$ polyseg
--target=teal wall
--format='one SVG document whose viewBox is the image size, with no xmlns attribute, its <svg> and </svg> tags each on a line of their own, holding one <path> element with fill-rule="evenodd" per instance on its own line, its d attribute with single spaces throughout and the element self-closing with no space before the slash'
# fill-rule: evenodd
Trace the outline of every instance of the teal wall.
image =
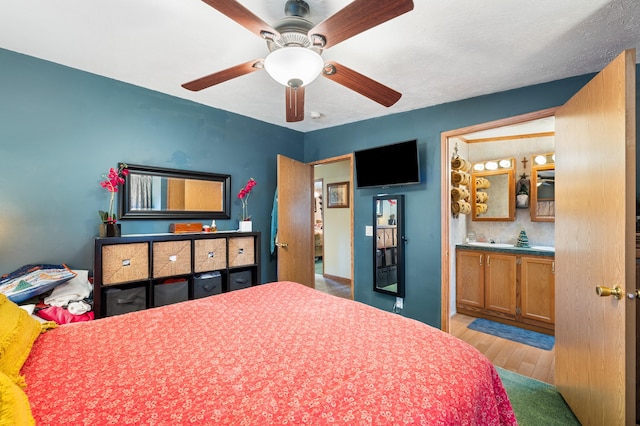
<svg viewBox="0 0 640 426">
<path fill-rule="evenodd" d="M 372 197 L 380 192 L 392 194 L 405 194 L 405 233 L 408 239 L 405 249 L 406 290 L 403 315 L 440 327 L 441 297 L 441 198 L 441 133 L 447 131 L 561 105 L 589 81 L 590 77 L 584 76 L 531 87 L 474 98 L 313 132 L 305 134 L 305 162 L 313 161 L 349 153 L 359 149 L 412 139 L 418 139 L 423 184 L 381 190 L 371 189 L 355 190 L 354 197 L 355 232 L 354 239 L 355 262 L 354 269 L 354 291 L 356 300 L 390 311 L 395 301 L 395 297 L 373 292 L 373 238 L 365 236 L 365 225 L 372 225 L 373 209 Z"/>
<path fill-rule="evenodd" d="M 65 263 L 76 269 L 93 269 L 93 243 L 100 221 L 97 211 L 108 209 L 108 192 L 99 186 L 101 175 L 120 162 L 227 174 L 231 174 L 232 198 L 231 220 L 217 220 L 218 229 L 236 229 L 241 206 L 235 195 L 251 176 L 258 182 L 249 202 L 249 210 L 253 215 L 255 229 L 263 232 L 262 249 L 262 279 L 275 280 L 275 262 L 269 257 L 268 242 L 273 196 L 276 186 L 276 155 L 280 153 L 299 160 L 303 159 L 303 134 L 294 131 L 41 60 L 0 49 L 0 274 L 10 272 L 26 264 L 41 263 Z M 121 220 L 123 234 L 167 232 L 171 221 L 155 220 Z"/>
<path fill-rule="evenodd" d="M 92 269 L 92 249 L 99 222 L 97 210 L 105 209 L 108 199 L 106 192 L 99 185 L 101 174 L 121 161 L 154 166 L 232 174 L 232 196 L 253 176 L 258 183 L 249 204 L 256 230 L 262 231 L 262 281 L 275 280 L 275 261 L 269 256 L 268 241 L 273 194 L 276 184 L 276 155 L 281 154 L 307 162 L 349 153 L 359 149 L 411 139 L 418 139 L 423 180 L 423 184 L 384 190 L 388 193 L 405 194 L 407 243 L 406 250 L 406 293 L 403 314 L 435 326 L 440 326 L 441 230 L 440 134 L 445 131 L 561 105 L 589 80 L 589 75 L 450 103 L 304 134 L 83 72 L 0 49 L 0 275 L 29 263 L 66 263 L 73 268 Z M 364 227 L 372 222 L 372 198 L 379 190 L 355 190 L 354 200 L 355 228 L 355 299 L 390 311 L 395 298 L 372 292 L 372 239 L 364 236 Z M 166 232 L 170 222 L 155 220 L 122 220 L 123 233 Z M 231 221 L 216 221 L 220 229 L 236 229 L 240 202 L 233 196 Z"/>
</svg>

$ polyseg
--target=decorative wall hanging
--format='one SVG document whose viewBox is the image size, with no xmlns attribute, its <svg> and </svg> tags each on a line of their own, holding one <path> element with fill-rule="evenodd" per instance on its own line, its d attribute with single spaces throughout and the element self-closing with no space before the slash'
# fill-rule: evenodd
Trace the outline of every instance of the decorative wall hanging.
<svg viewBox="0 0 640 426">
<path fill-rule="evenodd" d="M 340 182 L 338 183 L 327 184 L 327 196 L 328 200 L 327 204 L 327 208 L 349 208 L 349 182 Z"/>
<path fill-rule="evenodd" d="M 529 208 L 530 181 L 527 175 L 524 172 L 516 184 L 516 208 Z"/>
</svg>

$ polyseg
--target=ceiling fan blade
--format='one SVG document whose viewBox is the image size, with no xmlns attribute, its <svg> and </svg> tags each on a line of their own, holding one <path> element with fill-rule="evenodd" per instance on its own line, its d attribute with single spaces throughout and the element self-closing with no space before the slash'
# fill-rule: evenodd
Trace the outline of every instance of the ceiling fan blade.
<svg viewBox="0 0 640 426">
<path fill-rule="evenodd" d="M 273 38 L 279 38 L 280 34 L 273 28 L 255 15 L 241 4 L 233 0 L 202 0 L 206 3 L 221 13 L 225 15 L 258 36 L 264 38 L 270 38 L 267 33 L 271 33 Z"/>
<path fill-rule="evenodd" d="M 355 0 L 344 8 L 318 24 L 308 32 L 309 38 L 315 43 L 317 36 L 325 40 L 319 44 L 325 49 L 333 46 L 347 39 L 407 12 L 412 10 L 414 6 L 412 0 Z"/>
<path fill-rule="evenodd" d="M 285 94 L 286 102 L 286 122 L 296 122 L 304 120 L 304 98 L 305 88 L 303 87 L 293 88 L 287 85 Z"/>
<path fill-rule="evenodd" d="M 254 60 L 208 75 L 181 85 L 184 88 L 193 91 L 198 91 L 226 81 L 255 71 L 261 70 L 263 67 L 263 60 L 260 59 Z"/>
<path fill-rule="evenodd" d="M 389 107 L 396 103 L 401 98 L 402 94 L 378 82 L 334 61 L 330 61 L 325 64 L 323 73 L 324 77 L 328 78 L 333 81 L 361 94 L 366 97 L 384 106 Z"/>
</svg>

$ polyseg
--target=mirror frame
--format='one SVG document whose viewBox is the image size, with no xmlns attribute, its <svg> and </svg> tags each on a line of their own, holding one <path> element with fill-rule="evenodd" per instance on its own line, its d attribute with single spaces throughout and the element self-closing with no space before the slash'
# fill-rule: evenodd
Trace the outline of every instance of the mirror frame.
<svg viewBox="0 0 640 426">
<path fill-rule="evenodd" d="M 404 195 L 382 195 L 373 197 L 373 281 L 373 291 L 403 298 L 405 294 L 404 250 L 404 243 L 407 241 L 404 233 Z M 391 252 L 391 258 L 395 259 L 395 263 L 388 265 L 378 265 L 378 230 L 388 229 L 390 225 L 378 225 L 378 219 L 380 216 L 378 207 L 382 201 L 393 199 L 397 200 L 396 206 L 395 245 L 389 248 L 396 251 L 395 256 Z M 392 291 L 386 290 L 382 287 L 378 287 L 379 275 L 380 270 L 389 266 L 395 266 L 397 281 L 396 291 Z"/>
<path fill-rule="evenodd" d="M 472 221 L 515 221 L 515 158 L 509 158 L 512 166 L 491 171 L 474 171 L 472 174 L 472 181 L 471 202 L 472 208 L 471 217 Z M 508 186 L 506 195 L 508 202 L 508 211 L 506 216 L 485 217 L 476 215 L 476 191 L 477 193 L 475 178 L 502 175 L 507 175 L 508 181 Z"/>
<path fill-rule="evenodd" d="M 130 180 L 126 178 L 122 189 L 119 193 L 119 219 L 193 219 L 197 218 L 208 219 L 230 219 L 230 215 L 231 197 L 230 193 L 231 183 L 231 176 L 226 174 L 221 174 L 156 167 L 126 163 L 130 173 L 142 174 L 147 175 L 174 178 L 205 180 L 223 183 L 222 211 L 190 211 L 186 210 L 182 211 L 174 210 L 131 210 L 130 205 L 130 197 L 131 191 Z"/>
<path fill-rule="evenodd" d="M 538 215 L 537 207 L 538 197 L 538 187 L 537 183 L 538 179 L 538 171 L 555 170 L 555 162 L 548 162 L 542 165 L 535 164 L 535 158 L 538 155 L 533 155 L 531 158 L 532 165 L 531 170 L 531 179 L 530 202 L 530 220 L 533 222 L 555 222 L 555 211 L 553 216 L 542 216 Z M 548 153 L 546 154 L 539 154 L 548 158 L 555 153 Z M 554 190 L 554 200 L 555 198 L 555 188 Z"/>
</svg>

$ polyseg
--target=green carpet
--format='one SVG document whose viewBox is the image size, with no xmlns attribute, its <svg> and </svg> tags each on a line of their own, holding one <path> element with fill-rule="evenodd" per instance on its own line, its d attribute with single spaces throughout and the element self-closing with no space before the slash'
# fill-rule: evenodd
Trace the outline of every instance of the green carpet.
<svg viewBox="0 0 640 426">
<path fill-rule="evenodd" d="M 535 380 L 501 368 L 496 367 L 510 400 L 519 425 L 524 426 L 536 426 L 540 425 L 549 426 L 560 426 L 581 425 L 555 387 L 549 384 Z"/>
</svg>

